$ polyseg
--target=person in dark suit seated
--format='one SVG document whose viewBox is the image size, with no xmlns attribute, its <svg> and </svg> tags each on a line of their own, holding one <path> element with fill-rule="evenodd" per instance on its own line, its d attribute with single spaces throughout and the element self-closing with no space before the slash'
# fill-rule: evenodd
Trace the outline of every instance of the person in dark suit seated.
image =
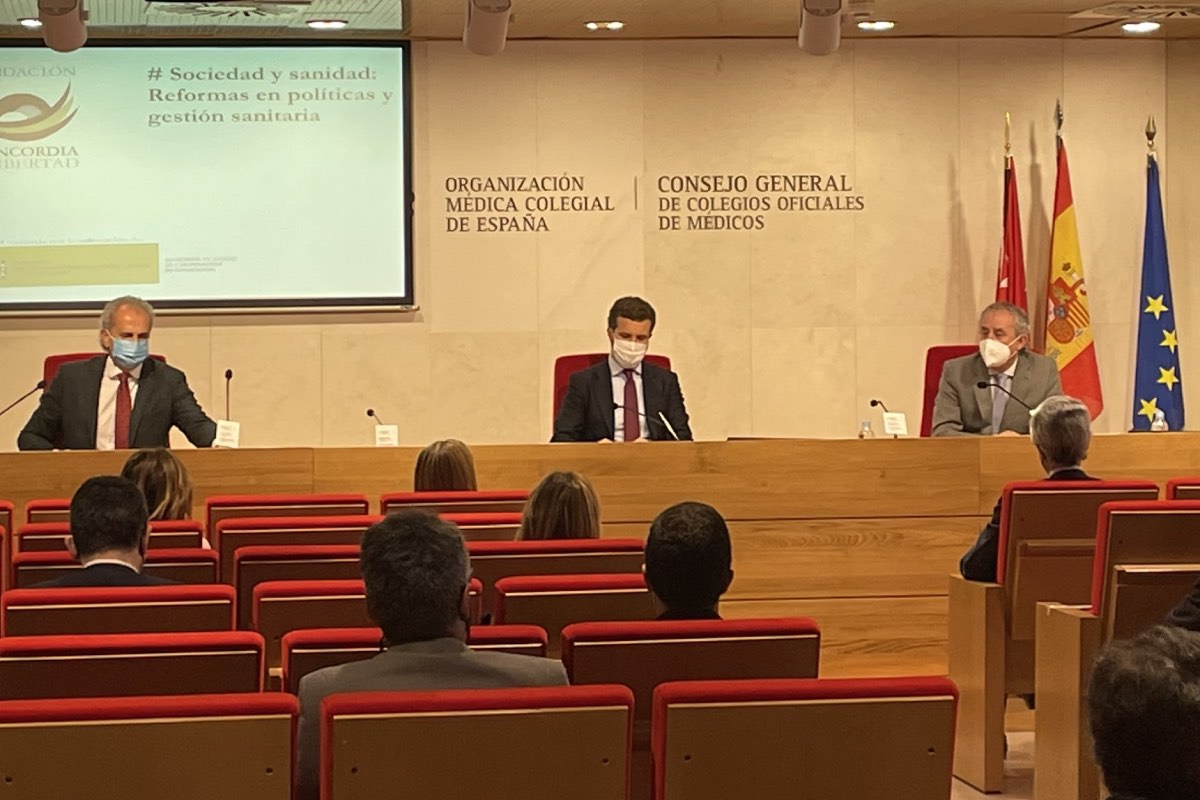
<svg viewBox="0 0 1200 800">
<path fill-rule="evenodd" d="M 644 575 L 661 620 L 686 620 L 721 619 L 718 610 L 719 600 L 734 579 L 731 564 L 731 543 L 727 525 L 718 511 L 710 505 L 696 502 L 683 502 L 667 508 L 652 522 L 645 548 Z"/>
<path fill-rule="evenodd" d="M 141 574 L 149 538 L 148 514 L 145 500 L 139 489 L 130 481 L 117 476 L 98 476 L 86 480 L 72 498 L 69 511 L 71 536 L 67 544 L 68 550 L 82 565 L 84 569 L 36 585 L 32 588 L 103 586 L 140 586 L 172 584 L 170 580 Z"/>
<path fill-rule="evenodd" d="M 297 800 L 315 800 L 319 795 L 321 701 L 329 694 L 344 692 L 493 688 L 567 685 L 567 675 L 560 661 L 523 655 L 473 651 L 466 645 L 469 623 L 468 588 L 471 570 L 463 538 L 456 526 L 422 511 L 402 511 L 387 517 L 363 533 L 360 560 L 368 613 L 382 630 L 381 652 L 371 659 L 320 669 L 302 678 L 299 687 L 301 711 L 297 740 Z"/>
<path fill-rule="evenodd" d="M 643 361 L 656 323 L 656 313 L 649 303 L 639 297 L 622 297 L 609 310 L 607 329 L 611 352 L 605 361 L 570 376 L 568 390 L 554 425 L 553 442 L 665 440 L 689 440 L 693 438 L 677 374 Z"/>
<path fill-rule="evenodd" d="M 154 314 L 152 306 L 139 298 L 127 296 L 110 301 L 101 313 L 99 339 L 105 354 L 87 360 L 65 363 L 43 393 L 40 402 L 18 437 L 19 450 L 84 449 L 115 449 L 168 447 L 171 426 L 178 427 L 195 447 L 211 447 L 217 427 L 197 403 L 182 371 L 147 356 Z"/>
<path fill-rule="evenodd" d="M 1169 626 L 1156 626 L 1133 638 L 1113 641 L 1103 649 L 1094 662 L 1087 695 L 1090 730 L 1094 745 L 1094 752 L 1111 800 L 1189 800 L 1200 797 L 1200 634 Z"/>
<path fill-rule="evenodd" d="M 1081 465 L 1087 456 L 1091 438 L 1090 415 L 1086 406 L 1079 400 L 1063 395 L 1056 395 L 1045 400 L 1031 416 L 1031 437 L 1048 481 L 1068 481 L 1097 480 L 1084 472 Z M 971 581 L 996 582 L 1001 503 L 998 499 L 991 519 L 980 533 L 976 542 L 963 556 L 960 562 L 960 570 L 963 577 Z"/>
</svg>

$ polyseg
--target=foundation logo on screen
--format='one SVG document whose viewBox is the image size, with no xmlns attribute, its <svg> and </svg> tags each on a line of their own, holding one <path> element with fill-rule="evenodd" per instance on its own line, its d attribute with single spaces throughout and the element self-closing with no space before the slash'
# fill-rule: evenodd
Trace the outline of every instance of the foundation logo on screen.
<svg viewBox="0 0 1200 800">
<path fill-rule="evenodd" d="M 36 95 L 24 93 L 12 94 L 0 97 L 0 140 L 23 142 L 37 141 L 49 137 L 63 128 L 75 117 L 76 109 L 69 84 L 59 99 L 52 106 Z"/>
</svg>

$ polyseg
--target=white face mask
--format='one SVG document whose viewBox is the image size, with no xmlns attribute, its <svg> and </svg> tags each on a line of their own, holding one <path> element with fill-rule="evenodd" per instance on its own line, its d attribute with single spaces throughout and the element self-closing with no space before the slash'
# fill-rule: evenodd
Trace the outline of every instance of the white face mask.
<svg viewBox="0 0 1200 800">
<path fill-rule="evenodd" d="M 625 369 L 636 369 L 641 363 L 648 349 L 648 344 L 616 338 L 613 340 L 612 355 L 618 365 Z"/>
<path fill-rule="evenodd" d="M 1012 358 L 1014 352 L 1009 345 L 990 338 L 986 338 L 979 341 L 979 348 L 980 354 L 986 366 L 991 369 L 997 369 L 1001 367 Z"/>
</svg>

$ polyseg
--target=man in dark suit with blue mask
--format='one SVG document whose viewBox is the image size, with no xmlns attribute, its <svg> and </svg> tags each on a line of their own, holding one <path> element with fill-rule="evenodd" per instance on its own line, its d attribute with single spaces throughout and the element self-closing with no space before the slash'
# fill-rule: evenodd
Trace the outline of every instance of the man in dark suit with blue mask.
<svg viewBox="0 0 1200 800">
<path fill-rule="evenodd" d="M 178 427 L 196 447 L 211 447 L 217 427 L 197 403 L 182 371 L 149 357 L 149 342 L 155 310 L 142 299 L 126 295 L 108 303 L 101 314 L 99 340 L 106 355 L 64 364 L 41 397 L 41 402 L 17 438 L 20 450 L 81 449 L 127 449 L 168 447 L 170 427 Z"/>
<path fill-rule="evenodd" d="M 555 423 L 552 442 L 634 441 L 641 440 L 689 440 L 693 438 L 677 375 L 673 372 L 644 362 L 644 358 L 656 323 L 656 313 L 649 303 L 639 297 L 623 297 L 615 302 L 608 315 L 607 334 L 612 348 L 607 359 L 570 377 L 568 390 Z"/>
</svg>

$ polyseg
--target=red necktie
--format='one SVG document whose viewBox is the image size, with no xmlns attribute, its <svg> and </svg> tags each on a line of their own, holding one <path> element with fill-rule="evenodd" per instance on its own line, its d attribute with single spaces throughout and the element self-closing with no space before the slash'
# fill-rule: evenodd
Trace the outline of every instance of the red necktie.
<svg viewBox="0 0 1200 800">
<path fill-rule="evenodd" d="M 116 449 L 129 449 L 129 434 L 131 411 L 131 396 L 129 386 L 129 375 L 122 371 L 116 398 L 115 429 L 114 445 Z"/>
<path fill-rule="evenodd" d="M 624 413 L 624 441 L 633 441 L 640 438 L 640 427 L 637 389 L 634 379 L 634 370 L 630 369 L 623 370 L 625 376 L 624 399 L 623 403 Z"/>
</svg>

